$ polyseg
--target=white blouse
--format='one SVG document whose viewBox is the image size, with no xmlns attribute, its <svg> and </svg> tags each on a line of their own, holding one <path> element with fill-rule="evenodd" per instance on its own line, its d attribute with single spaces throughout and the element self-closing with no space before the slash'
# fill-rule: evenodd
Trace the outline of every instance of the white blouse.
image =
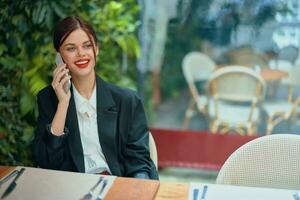
<svg viewBox="0 0 300 200">
<path fill-rule="evenodd" d="M 108 166 L 107 162 L 102 151 L 98 134 L 97 115 L 97 107 L 96 88 L 96 84 L 90 99 L 83 98 L 72 83 L 74 97 L 77 113 L 80 134 L 84 157 L 85 171 L 87 173 L 99 173 L 105 171 L 111 173 Z"/>
</svg>

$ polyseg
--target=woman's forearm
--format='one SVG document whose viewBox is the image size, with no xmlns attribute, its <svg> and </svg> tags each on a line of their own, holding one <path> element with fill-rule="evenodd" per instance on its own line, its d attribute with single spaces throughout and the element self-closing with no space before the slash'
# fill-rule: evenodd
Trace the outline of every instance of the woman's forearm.
<svg viewBox="0 0 300 200">
<path fill-rule="evenodd" d="M 57 107 L 57 109 L 51 125 L 51 130 L 52 134 L 57 135 L 55 136 L 60 136 L 64 134 L 64 129 L 66 118 L 68 107 L 68 102 L 60 102 Z"/>
</svg>

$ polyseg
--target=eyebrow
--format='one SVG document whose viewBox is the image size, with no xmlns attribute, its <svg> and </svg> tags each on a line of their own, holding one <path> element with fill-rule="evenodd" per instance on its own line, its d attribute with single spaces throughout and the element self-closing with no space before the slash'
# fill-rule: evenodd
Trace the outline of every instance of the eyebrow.
<svg viewBox="0 0 300 200">
<path fill-rule="evenodd" d="M 70 45 L 73 46 L 77 46 L 73 43 L 68 43 L 63 46 L 66 46 Z M 88 40 L 84 42 L 83 43 L 83 44 L 92 43 L 90 42 L 92 41 Z"/>
</svg>

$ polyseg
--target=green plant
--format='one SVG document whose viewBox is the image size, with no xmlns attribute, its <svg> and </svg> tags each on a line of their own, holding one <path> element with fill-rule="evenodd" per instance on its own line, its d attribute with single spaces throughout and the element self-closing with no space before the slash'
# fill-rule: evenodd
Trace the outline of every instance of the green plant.
<svg viewBox="0 0 300 200">
<path fill-rule="evenodd" d="M 203 28 L 208 11 L 209 6 L 212 2 L 211 0 L 205 1 L 194 0 L 190 0 L 190 6 L 185 6 L 186 2 L 182 0 L 180 0 L 178 6 L 178 17 L 170 22 L 168 28 L 168 39 L 166 43 L 165 57 L 162 70 L 160 74 L 161 84 L 161 90 L 164 98 L 173 97 L 179 97 L 180 93 L 182 89 L 187 87 L 187 84 L 183 76 L 182 71 L 182 61 L 185 55 L 191 51 L 199 51 L 201 45 L 202 39 L 204 34 L 201 32 L 201 28 Z M 209 35 L 206 30 L 205 35 Z M 190 9 L 185 9 L 187 7 Z"/>
<path fill-rule="evenodd" d="M 56 0 L 50 1 L 39 0 L 9 1 L 0 1 L 0 83 L 0 160 L 0 165 L 31 165 L 30 150 L 30 142 L 33 135 L 37 114 L 37 110 L 35 97 L 39 90 L 48 85 L 51 81 L 55 52 L 52 46 L 52 30 L 55 23 L 60 19 L 66 16 L 73 15 L 77 15 L 82 17 L 93 25 L 98 35 L 100 47 L 100 53 L 97 64 L 97 73 L 101 75 L 104 79 L 119 85 L 135 88 L 135 82 L 133 81 L 135 68 L 133 64 L 127 72 L 121 71 L 122 55 L 126 53 L 131 63 L 139 53 L 139 46 L 135 34 L 138 23 L 136 16 L 139 9 L 135 0 L 111 1 L 106 1 L 102 0 L 98 1 L 70 0 L 60 1 Z"/>
</svg>

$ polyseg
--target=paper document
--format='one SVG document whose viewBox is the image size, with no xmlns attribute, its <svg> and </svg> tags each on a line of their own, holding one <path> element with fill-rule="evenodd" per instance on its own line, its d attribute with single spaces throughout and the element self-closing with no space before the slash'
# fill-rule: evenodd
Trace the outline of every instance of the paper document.
<svg viewBox="0 0 300 200">
<path fill-rule="evenodd" d="M 294 190 L 278 189 L 269 188 L 253 187 L 247 187 L 227 185 L 215 184 L 211 184 L 191 183 L 189 190 L 189 200 L 266 200 L 268 199 L 273 200 L 300 200 L 300 197 L 297 199 L 298 191 Z"/>
<path fill-rule="evenodd" d="M 17 184 L 15 188 L 4 200 L 22 200 L 26 199 L 35 200 L 72 200 L 81 198 L 98 182 L 101 175 L 89 174 L 70 172 L 51 170 L 36 168 L 25 167 L 26 169 L 22 175 L 17 181 Z M 106 183 L 101 196 L 104 197 L 112 185 L 116 177 L 114 176 L 103 176 Z M 0 191 L 1 196 L 12 181 L 10 180 L 1 185 Z M 99 193 L 102 183 L 94 190 L 93 199 L 95 199 Z M 15 169 L 19 169 L 22 167 L 18 167 Z"/>
</svg>

